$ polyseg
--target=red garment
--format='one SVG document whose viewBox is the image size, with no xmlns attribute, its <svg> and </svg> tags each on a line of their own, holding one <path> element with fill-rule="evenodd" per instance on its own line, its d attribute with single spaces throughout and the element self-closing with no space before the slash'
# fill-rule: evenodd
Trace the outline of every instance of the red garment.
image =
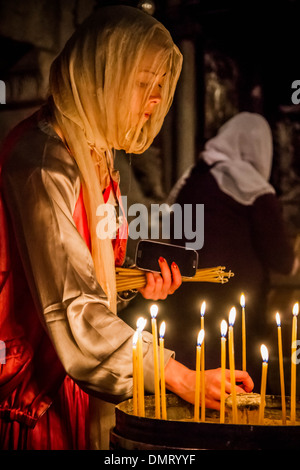
<svg viewBox="0 0 300 470">
<path fill-rule="evenodd" d="M 67 375 L 57 395 L 54 399 L 50 407 L 37 421 L 33 428 L 12 418 L 6 420 L 5 418 L 0 420 L 0 449 L 5 450 L 87 450 L 89 446 L 88 405 L 88 395 L 83 392 Z"/>
<path fill-rule="evenodd" d="M 37 116 L 35 115 L 15 128 L 9 136 L 0 157 L 0 340 L 6 344 L 6 363 L 0 365 L 0 449 L 17 449 L 54 450 L 88 449 L 89 424 L 88 419 L 88 395 L 79 388 L 66 374 L 39 317 L 26 278 L 18 251 L 10 218 L 1 193 L 1 168 L 19 136 L 32 126 L 36 125 Z M 81 191 L 73 216 L 77 229 L 90 248 L 90 240 L 87 219 Z M 114 242 L 114 250 L 118 264 L 123 262 L 126 249 L 126 240 L 117 238 Z"/>
</svg>

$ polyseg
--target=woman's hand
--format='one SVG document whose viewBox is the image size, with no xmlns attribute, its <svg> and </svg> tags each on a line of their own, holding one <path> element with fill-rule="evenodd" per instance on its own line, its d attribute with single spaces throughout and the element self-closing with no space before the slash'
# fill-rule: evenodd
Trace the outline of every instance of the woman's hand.
<svg viewBox="0 0 300 470">
<path fill-rule="evenodd" d="M 165 368 L 165 372 L 166 388 L 173 392 L 185 400 L 191 403 L 194 403 L 195 397 L 195 392 L 196 372 L 186 367 L 173 359 L 170 359 Z M 221 368 L 208 370 L 205 371 L 205 403 L 206 407 L 214 409 L 220 409 L 221 385 Z M 252 392 L 254 385 L 252 380 L 247 372 L 235 370 L 236 384 L 236 393 Z M 225 398 L 231 393 L 230 370 L 225 370 Z"/>
<path fill-rule="evenodd" d="M 219 369 L 207 370 L 205 373 L 205 389 L 206 399 L 205 401 L 208 408 L 220 409 L 221 385 L 221 368 L 217 368 Z M 253 389 L 254 385 L 252 380 L 248 373 L 240 370 L 235 370 L 236 390 L 236 394 L 248 392 L 249 394 Z M 232 390 L 230 378 L 230 372 L 227 368 L 225 371 L 225 398 L 229 396 Z"/>
<path fill-rule="evenodd" d="M 159 263 L 161 271 L 161 274 L 152 272 L 146 273 L 147 282 L 146 286 L 138 290 L 145 299 L 150 299 L 155 300 L 166 299 L 167 296 L 174 293 L 182 283 L 181 273 L 177 265 L 174 263 L 171 264 L 171 271 L 167 262 L 164 258 L 160 258 Z"/>
</svg>

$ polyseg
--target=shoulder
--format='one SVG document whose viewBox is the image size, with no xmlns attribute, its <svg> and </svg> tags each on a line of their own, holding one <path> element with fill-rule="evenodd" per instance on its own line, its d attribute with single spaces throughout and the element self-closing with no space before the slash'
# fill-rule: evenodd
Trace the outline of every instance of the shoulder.
<svg viewBox="0 0 300 470">
<path fill-rule="evenodd" d="M 16 197 L 25 203 L 36 204 L 43 199 L 56 202 L 61 205 L 66 203 L 69 210 L 73 211 L 80 193 L 81 184 L 78 166 L 60 139 L 41 129 L 36 116 L 32 117 L 20 124 L 17 129 L 13 130 L 4 144 L 2 156 L 4 161 L 1 173 L 1 184 L 4 196 L 9 198 Z"/>
<path fill-rule="evenodd" d="M 61 140 L 53 133 L 46 132 L 41 125 L 36 114 L 18 125 L 8 136 L 3 147 L 2 153 L 6 154 L 4 160 L 2 171 L 2 176 L 3 180 L 17 181 L 20 185 L 28 183 L 31 178 L 42 178 L 46 175 L 50 175 L 55 179 L 66 179 L 72 186 L 76 187 L 80 179 L 78 167 L 75 161 L 66 148 Z"/>
</svg>

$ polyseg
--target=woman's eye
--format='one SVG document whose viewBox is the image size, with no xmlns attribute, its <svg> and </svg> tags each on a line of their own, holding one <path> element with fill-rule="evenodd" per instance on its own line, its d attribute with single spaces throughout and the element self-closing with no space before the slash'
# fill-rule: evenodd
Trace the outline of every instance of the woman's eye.
<svg viewBox="0 0 300 470">
<path fill-rule="evenodd" d="M 148 83 L 144 82 L 138 82 L 138 86 L 142 88 L 146 88 L 148 85 Z"/>
</svg>

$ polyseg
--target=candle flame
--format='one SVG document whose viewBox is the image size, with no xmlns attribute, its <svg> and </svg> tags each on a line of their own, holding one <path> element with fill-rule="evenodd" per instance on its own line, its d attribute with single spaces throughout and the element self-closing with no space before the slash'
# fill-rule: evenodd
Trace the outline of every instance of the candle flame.
<svg viewBox="0 0 300 470">
<path fill-rule="evenodd" d="M 136 346 L 138 338 L 138 331 L 136 331 L 133 336 L 133 346 Z"/>
<path fill-rule="evenodd" d="M 145 326 L 147 322 L 148 321 L 144 318 L 143 317 L 139 317 L 137 321 L 137 330 L 140 332 L 142 332 L 145 327 Z"/>
<path fill-rule="evenodd" d="M 200 346 L 202 345 L 204 337 L 204 329 L 201 329 L 198 334 L 197 341 L 197 345 Z"/>
<path fill-rule="evenodd" d="M 221 325 L 221 335 L 222 337 L 226 337 L 227 331 L 227 324 L 226 320 L 222 320 Z"/>
<path fill-rule="evenodd" d="M 267 347 L 263 344 L 261 346 L 261 354 L 263 362 L 268 362 L 268 351 Z"/>
<path fill-rule="evenodd" d="M 151 319 L 152 318 L 156 318 L 158 312 L 158 308 L 156 304 L 153 304 L 150 308 Z"/>
<path fill-rule="evenodd" d="M 244 293 L 242 293 L 240 299 L 240 304 L 243 309 L 245 306 L 245 297 Z"/>
<path fill-rule="evenodd" d="M 201 305 L 201 316 L 203 317 L 205 313 L 206 306 L 206 302 L 204 300 Z"/>
<path fill-rule="evenodd" d="M 159 334 L 160 338 L 163 338 L 165 333 L 165 321 L 163 321 L 160 326 Z"/>
<path fill-rule="evenodd" d="M 300 303 L 296 302 L 293 307 L 293 315 L 296 316 L 298 315 L 299 311 L 299 304 Z"/>
<path fill-rule="evenodd" d="M 233 326 L 235 322 L 236 314 L 236 308 L 234 307 L 232 307 L 229 314 L 229 326 Z"/>
<path fill-rule="evenodd" d="M 281 321 L 279 313 L 277 311 L 276 316 L 276 322 L 278 327 L 282 326 L 281 325 Z"/>
</svg>

